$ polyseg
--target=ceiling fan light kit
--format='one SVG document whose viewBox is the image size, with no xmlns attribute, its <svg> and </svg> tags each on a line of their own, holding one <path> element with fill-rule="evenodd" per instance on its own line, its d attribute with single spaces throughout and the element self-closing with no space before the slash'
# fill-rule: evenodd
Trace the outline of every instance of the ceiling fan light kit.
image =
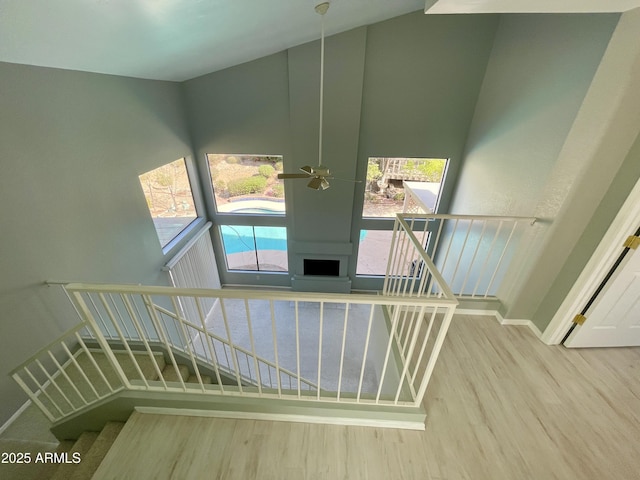
<svg viewBox="0 0 640 480">
<path fill-rule="evenodd" d="M 328 182 L 325 178 L 321 177 L 314 177 L 308 184 L 307 186 L 315 190 L 325 190 L 330 187 L 330 186 Z"/>
</svg>

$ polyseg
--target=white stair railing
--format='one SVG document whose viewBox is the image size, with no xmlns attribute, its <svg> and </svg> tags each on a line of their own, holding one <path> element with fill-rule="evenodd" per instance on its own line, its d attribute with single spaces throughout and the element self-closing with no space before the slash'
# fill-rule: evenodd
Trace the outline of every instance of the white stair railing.
<svg viewBox="0 0 640 480">
<path fill-rule="evenodd" d="M 221 285 L 210 235 L 211 222 L 207 222 L 177 254 L 166 263 L 162 270 L 167 272 L 172 286 L 179 288 L 203 288 L 220 289 Z M 181 305 L 184 315 L 188 318 L 196 319 L 198 315 L 195 303 L 186 301 Z M 215 299 L 203 300 L 202 306 L 207 313 L 213 309 Z"/>
<path fill-rule="evenodd" d="M 195 395 L 224 395 L 307 401 L 412 407 L 420 405 L 457 302 L 445 286 L 439 286 L 440 298 L 407 298 L 378 295 L 356 295 L 244 290 L 177 289 L 169 287 L 69 284 L 65 288 L 83 319 L 82 323 L 16 369 L 12 375 L 51 420 L 58 420 L 80 411 L 121 389 L 187 393 Z M 185 319 L 179 302 L 187 298 L 196 306 L 198 320 Z M 202 303 L 215 298 L 217 306 L 209 316 L 205 315 Z M 65 352 L 66 360 L 45 362 L 41 358 L 58 358 L 60 349 Z M 186 381 L 179 373 L 188 367 L 192 380 Z M 35 368 L 48 371 L 39 377 L 32 374 Z M 91 339 L 98 349 L 86 347 Z M 86 366 L 98 364 L 97 372 Z M 427 271 L 433 268 L 427 257 Z"/>
<path fill-rule="evenodd" d="M 405 213 L 397 215 L 393 233 L 391 250 L 383 290 L 383 294 L 409 296 L 442 296 L 441 285 L 448 285 L 457 298 L 494 298 L 507 274 L 514 267 L 513 260 L 515 253 L 527 236 L 529 227 L 537 220 L 533 217 L 516 217 L 433 214 L 426 213 Z M 436 266 L 435 271 L 440 273 L 439 279 L 425 268 L 427 258 Z"/>
<path fill-rule="evenodd" d="M 32 356 L 11 372 L 11 376 L 22 388 L 32 402 L 40 408 L 49 420 L 53 422 L 90 406 L 124 389 L 127 381 L 127 376 L 103 337 L 99 329 L 91 322 L 84 321 L 76 326 Z M 89 348 L 86 339 L 97 339 L 103 348 L 99 351 Z"/>
</svg>

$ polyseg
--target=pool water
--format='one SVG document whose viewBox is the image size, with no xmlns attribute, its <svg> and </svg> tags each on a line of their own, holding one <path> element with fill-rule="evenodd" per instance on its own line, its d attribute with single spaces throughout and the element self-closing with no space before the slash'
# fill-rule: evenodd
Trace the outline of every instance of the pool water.
<svg viewBox="0 0 640 480">
<path fill-rule="evenodd" d="M 221 230 L 224 247 L 227 254 L 246 252 L 257 250 L 274 250 L 287 251 L 287 246 L 286 227 L 281 227 L 233 226 L 223 225 Z"/>
<path fill-rule="evenodd" d="M 236 213 L 245 214 L 259 214 L 280 215 L 284 215 L 285 212 L 279 211 L 263 208 L 241 208 L 239 209 L 235 209 L 230 211 L 230 213 L 238 214 Z"/>
<path fill-rule="evenodd" d="M 251 252 L 255 250 L 272 250 L 287 251 L 287 236 L 286 227 L 277 227 L 224 225 L 220 227 L 225 250 L 227 254 L 247 252 Z M 367 232 L 365 229 L 360 231 L 359 241 L 362 242 L 366 236 Z"/>
</svg>

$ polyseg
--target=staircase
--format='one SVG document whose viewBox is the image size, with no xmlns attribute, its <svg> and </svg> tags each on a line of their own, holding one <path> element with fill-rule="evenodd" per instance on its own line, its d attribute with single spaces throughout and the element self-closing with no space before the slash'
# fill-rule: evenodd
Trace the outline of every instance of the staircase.
<svg viewBox="0 0 640 480">
<path fill-rule="evenodd" d="M 125 421 L 134 409 L 198 411 L 235 418 L 306 419 L 313 422 L 386 426 L 424 430 L 422 398 L 457 303 L 446 289 L 433 296 L 410 297 L 361 294 L 356 295 L 242 290 L 213 290 L 139 286 L 70 284 L 63 287 L 80 315 L 82 321 L 14 369 L 11 375 L 53 424 L 52 431 L 57 438 L 76 438 L 83 430 L 100 430 L 106 420 Z M 193 319 L 180 307 L 187 301 L 194 305 L 199 317 Z M 218 307 L 206 315 L 200 305 L 214 297 Z"/>
<path fill-rule="evenodd" d="M 22 414 L 0 438 L 0 448 L 2 452 L 19 454 L 23 463 L 0 463 L 0 477 L 4 480 L 90 480 L 125 425 L 121 422 L 107 422 L 101 431 L 88 431 L 81 433 L 77 439 L 55 442 L 46 432 L 41 434 L 39 439 L 33 439 L 34 435 L 30 435 L 26 432 L 36 433 L 40 422 L 32 405 Z"/>
<path fill-rule="evenodd" d="M 0 436 L 0 451 L 27 454 L 29 456 L 21 456 L 24 463 L 0 463 L 0 479 L 7 480 L 84 480 L 92 477 L 124 426 L 124 422 L 107 421 L 101 431 L 84 431 L 76 439 L 56 441 L 44 430 L 49 422 L 41 416 L 34 406 L 30 406 L 25 413 L 16 421 L 16 425 L 9 428 L 7 434 Z M 89 398 L 92 392 L 89 386 L 76 383 L 74 388 L 70 384 L 79 377 L 79 367 L 89 376 L 99 376 L 95 367 L 87 354 L 81 352 L 76 358 L 77 364 L 71 363 L 66 366 L 65 373 L 57 384 L 61 391 L 49 385 L 43 403 L 49 407 L 64 402 L 65 397 L 71 402 L 79 400 L 80 396 Z M 162 353 L 155 353 L 155 362 L 161 369 L 161 375 L 166 383 L 213 384 L 211 376 L 201 374 L 199 378 L 191 373 L 186 365 L 182 364 L 167 364 Z M 133 364 L 127 352 L 114 351 L 115 356 L 131 381 L 139 381 L 138 370 Z M 147 381 L 158 381 L 159 376 L 154 372 L 154 367 L 148 359 L 139 358 L 137 362 Z M 112 372 L 105 368 L 107 361 L 103 353 L 94 349 L 90 349 L 93 360 L 106 372 L 105 378 L 116 384 Z M 100 392 L 99 381 L 96 381 L 96 389 Z M 34 434 L 24 434 L 30 431 Z"/>
</svg>

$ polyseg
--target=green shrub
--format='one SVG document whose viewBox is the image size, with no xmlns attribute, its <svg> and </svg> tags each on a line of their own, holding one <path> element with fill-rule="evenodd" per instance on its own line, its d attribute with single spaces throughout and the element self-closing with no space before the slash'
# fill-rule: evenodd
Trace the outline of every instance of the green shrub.
<svg viewBox="0 0 640 480">
<path fill-rule="evenodd" d="M 401 167 L 401 171 L 408 174 L 413 173 L 414 170 L 416 166 L 414 161 L 412 160 L 407 160 L 403 166 Z"/>
<path fill-rule="evenodd" d="M 213 183 L 214 189 L 216 193 L 217 194 L 222 196 L 227 195 L 226 188 L 227 190 L 227 185 L 225 181 L 224 180 L 216 179 Z"/>
<path fill-rule="evenodd" d="M 228 156 L 226 159 L 226 163 L 229 164 L 238 164 L 239 162 L 238 158 L 234 156 Z"/>
<path fill-rule="evenodd" d="M 229 196 L 236 196 L 254 193 L 263 192 L 266 187 L 266 178 L 262 176 L 253 176 L 229 181 L 227 188 Z"/>
<path fill-rule="evenodd" d="M 426 181 L 433 182 L 440 182 L 442 178 L 446 164 L 446 160 L 442 159 L 431 159 L 421 163 L 418 167 L 419 172 L 426 176 Z"/>
<path fill-rule="evenodd" d="M 274 184 L 272 187 L 272 193 L 274 197 L 280 198 L 284 197 L 284 185 L 282 184 Z"/>
<path fill-rule="evenodd" d="M 275 173 L 275 169 L 270 165 L 264 164 L 266 165 L 261 165 L 258 170 L 260 175 L 261 175 L 266 178 L 270 177 Z"/>
<path fill-rule="evenodd" d="M 275 169 L 280 172 L 284 171 L 283 170 L 283 162 L 281 161 L 279 161 L 275 163 Z"/>
<path fill-rule="evenodd" d="M 366 178 L 368 182 L 376 181 L 382 178 L 382 172 L 380 169 L 378 164 L 371 161 L 370 161 L 368 165 L 367 173 Z"/>
</svg>

